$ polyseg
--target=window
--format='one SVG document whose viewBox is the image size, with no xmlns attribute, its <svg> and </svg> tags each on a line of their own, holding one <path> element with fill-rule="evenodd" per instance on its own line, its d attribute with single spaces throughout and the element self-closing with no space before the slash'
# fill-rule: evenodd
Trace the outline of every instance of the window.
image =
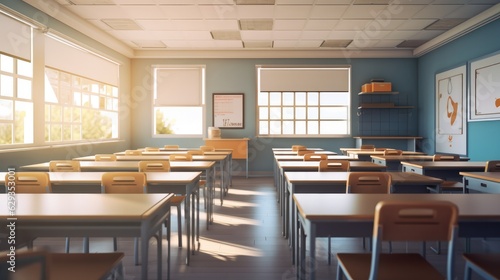
<svg viewBox="0 0 500 280">
<path fill-rule="evenodd" d="M 45 70 L 45 142 L 53 142 L 85 140 L 107 139 L 118 138 L 118 88 L 104 83 L 92 80 L 79 76 L 47 67 Z"/>
<path fill-rule="evenodd" d="M 32 78 L 33 68 L 30 62 L 0 53 L 0 145 L 15 144 L 31 144 L 34 140 L 34 125 L 32 91 Z"/>
<path fill-rule="evenodd" d="M 82 47 L 51 34 L 47 34 L 45 38 L 45 60 L 46 64 L 45 71 L 45 141 L 51 143 L 88 140 L 118 139 L 118 114 L 119 92 L 117 87 L 119 70 L 118 64 L 94 53 Z"/>
<path fill-rule="evenodd" d="M 159 137 L 167 137 L 188 136 L 199 137 L 203 135 L 205 124 L 205 103 L 204 84 L 205 66 L 153 66 L 154 83 L 153 106 L 153 135 Z"/>
<path fill-rule="evenodd" d="M 304 137 L 338 137 L 350 135 L 350 67 L 308 68 L 286 68 L 258 67 L 258 81 L 257 113 L 258 117 L 257 134 L 261 136 Z"/>
</svg>

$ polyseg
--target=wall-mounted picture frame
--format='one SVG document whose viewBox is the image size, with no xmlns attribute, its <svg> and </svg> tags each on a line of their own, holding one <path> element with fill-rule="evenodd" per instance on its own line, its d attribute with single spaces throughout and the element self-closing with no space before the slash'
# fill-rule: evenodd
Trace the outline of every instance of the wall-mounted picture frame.
<svg viewBox="0 0 500 280">
<path fill-rule="evenodd" d="M 467 155 L 467 118 L 466 110 L 467 106 L 466 97 L 466 66 L 464 65 L 437 74 L 435 79 L 436 109 L 436 152 L 441 153 L 449 153 Z"/>
<path fill-rule="evenodd" d="M 244 128 L 244 93 L 213 93 L 212 97 L 213 119 L 212 125 L 215 127 L 227 129 L 239 129 Z"/>
<path fill-rule="evenodd" d="M 500 118 L 500 53 L 499 53 L 470 62 L 470 99 L 469 120 L 472 121 L 499 120 Z"/>
</svg>

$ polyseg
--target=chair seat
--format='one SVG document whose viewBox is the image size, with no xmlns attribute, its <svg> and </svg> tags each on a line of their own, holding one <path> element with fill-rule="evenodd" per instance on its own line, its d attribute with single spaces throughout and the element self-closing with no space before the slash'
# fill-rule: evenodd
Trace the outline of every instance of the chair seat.
<svg viewBox="0 0 500 280">
<path fill-rule="evenodd" d="M 463 191 L 464 187 L 462 182 L 450 181 L 444 181 L 441 185 L 441 192 L 458 192 L 463 193 Z"/>
<path fill-rule="evenodd" d="M 54 280 L 60 280 L 71 279 L 75 280 L 82 279 L 104 279 L 114 268 L 118 266 L 122 259 L 124 254 L 120 252 L 113 253 L 92 253 L 88 254 L 80 253 L 71 254 L 55 253 L 48 254 L 50 265 L 49 271 L 50 275 L 49 279 Z"/>
<path fill-rule="evenodd" d="M 483 272 L 491 277 L 490 279 L 500 279 L 500 254 L 482 254 L 464 253 L 463 256 L 465 260 L 474 266 L 479 268 Z M 478 269 L 473 269 L 476 270 Z"/>
<path fill-rule="evenodd" d="M 177 196 L 173 196 L 170 200 L 171 205 L 175 206 L 180 204 L 185 200 L 186 196 L 183 196 L 179 195 Z"/>
<path fill-rule="evenodd" d="M 378 280 L 399 280 L 403 279 L 408 280 L 420 280 L 424 279 L 428 280 L 435 279 L 446 279 L 443 275 L 430 264 L 419 254 L 407 254 L 409 253 L 400 254 L 394 253 L 396 254 L 380 254 Z M 354 253 L 338 253 L 337 256 L 338 262 L 345 268 L 344 271 L 349 273 L 349 279 L 369 279 L 372 254 Z"/>
</svg>

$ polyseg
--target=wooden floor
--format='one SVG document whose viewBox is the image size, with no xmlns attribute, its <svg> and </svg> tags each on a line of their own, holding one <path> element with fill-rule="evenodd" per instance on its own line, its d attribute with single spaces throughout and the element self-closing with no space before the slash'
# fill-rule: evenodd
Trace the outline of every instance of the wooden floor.
<svg viewBox="0 0 500 280">
<path fill-rule="evenodd" d="M 233 184 L 221 207 L 219 199 L 215 201 L 214 222 L 207 231 L 205 215 L 201 214 L 200 245 L 189 266 L 185 265 L 186 249 L 177 247 L 176 210 L 173 210 L 172 231 L 172 244 L 171 279 L 193 280 L 198 279 L 208 280 L 217 279 L 254 280 L 295 279 L 295 268 L 291 262 L 291 254 L 287 240 L 282 237 L 279 212 L 272 177 L 247 178 L 233 178 Z M 325 238 L 319 238 L 317 244 L 317 279 L 335 279 L 336 267 L 335 256 L 332 257 L 332 266 L 327 265 L 327 243 Z M 133 265 L 133 239 L 121 238 L 117 247 L 126 254 L 124 261 L 125 269 L 125 280 L 140 279 L 140 266 Z M 336 238 L 332 240 L 332 253 L 338 252 L 363 251 L 361 238 Z M 35 246 L 43 246 L 59 252 L 64 251 L 64 238 L 40 238 L 35 241 Z M 112 250 L 111 238 L 102 239 L 92 238 L 90 252 L 103 252 Z M 150 242 L 150 258 L 149 271 L 150 279 L 156 279 L 156 259 L 155 242 L 152 238 Z M 444 273 L 445 254 L 437 255 L 428 250 L 428 259 Z M 460 241 L 456 261 L 456 279 L 463 279 L 462 240 Z M 473 240 L 475 251 L 491 250 L 491 246 L 486 246 L 484 240 Z M 418 248 L 419 244 L 405 244 L 393 244 L 394 251 L 403 251 L 409 248 Z M 78 253 L 81 249 L 81 239 L 72 238 L 71 250 Z M 166 279 L 166 265 L 164 265 L 163 279 Z M 165 253 L 163 259 L 167 259 Z M 184 236 L 184 246 L 186 241 Z"/>
</svg>

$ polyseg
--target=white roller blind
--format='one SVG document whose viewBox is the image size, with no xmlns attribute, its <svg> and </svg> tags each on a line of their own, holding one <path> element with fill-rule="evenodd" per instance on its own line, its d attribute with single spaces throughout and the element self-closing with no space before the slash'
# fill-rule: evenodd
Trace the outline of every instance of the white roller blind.
<svg viewBox="0 0 500 280">
<path fill-rule="evenodd" d="M 342 67 L 344 68 L 260 68 L 260 91 L 329 91 L 344 92 L 349 91 L 349 68 Z"/>
<path fill-rule="evenodd" d="M 28 25 L 6 15 L 0 12 L 0 52 L 19 58 L 29 61 L 31 61 L 32 31 L 32 27 Z"/>
<path fill-rule="evenodd" d="M 156 87 L 154 105 L 157 106 L 198 106 L 202 105 L 202 86 L 203 82 L 202 67 L 159 67 L 155 69 L 155 81 Z"/>
<path fill-rule="evenodd" d="M 54 38 L 51 36 L 45 36 L 45 61 L 46 65 L 57 69 L 81 76 L 115 86 L 119 86 L 119 66 L 118 64 L 82 48 L 78 48 L 61 40 Z"/>
</svg>

